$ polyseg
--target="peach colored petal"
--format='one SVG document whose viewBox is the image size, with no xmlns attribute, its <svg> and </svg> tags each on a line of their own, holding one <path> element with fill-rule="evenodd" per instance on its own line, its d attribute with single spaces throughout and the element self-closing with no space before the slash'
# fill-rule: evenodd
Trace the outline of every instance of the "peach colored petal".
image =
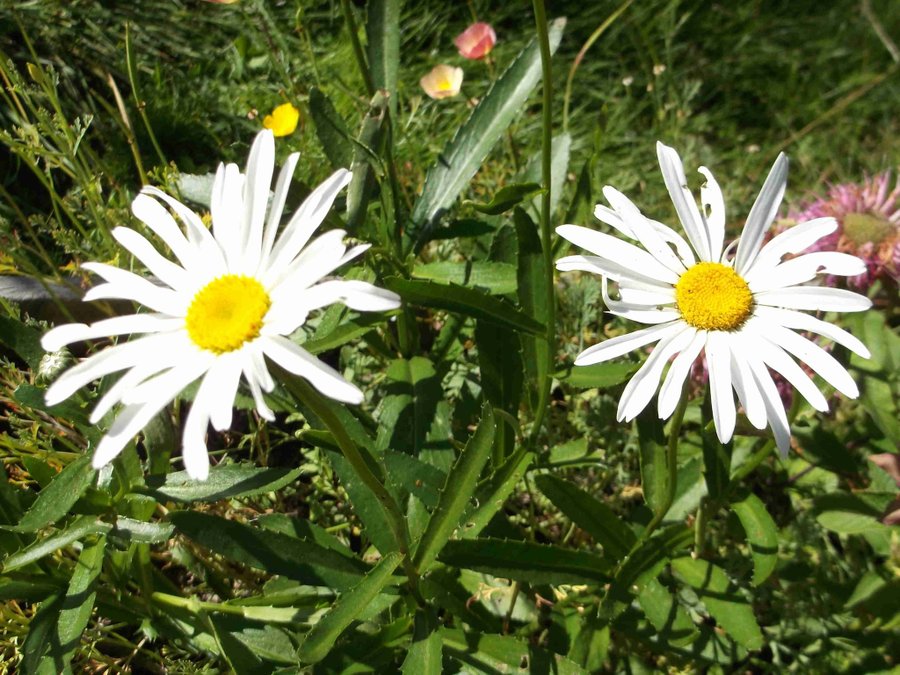
<svg viewBox="0 0 900 675">
<path fill-rule="evenodd" d="M 493 28 L 487 23 L 480 22 L 471 25 L 463 32 L 455 38 L 454 43 L 463 57 L 469 59 L 480 59 L 485 57 L 492 49 L 496 42 L 496 34 Z"/>
<path fill-rule="evenodd" d="M 442 64 L 435 67 L 427 74 L 421 78 L 420 85 L 428 96 L 434 99 L 441 99 L 454 96 L 459 93 L 463 79 L 463 69 L 456 67 Z"/>
</svg>

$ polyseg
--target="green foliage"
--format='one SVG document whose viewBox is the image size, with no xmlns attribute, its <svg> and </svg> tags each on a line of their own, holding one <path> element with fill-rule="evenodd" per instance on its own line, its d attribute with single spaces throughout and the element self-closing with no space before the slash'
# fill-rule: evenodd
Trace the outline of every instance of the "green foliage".
<svg viewBox="0 0 900 675">
<path fill-rule="evenodd" d="M 564 222 L 603 228 L 591 215 L 607 184 L 626 192 L 652 218 L 671 224 L 675 217 L 654 161 L 655 140 L 678 146 L 688 166 L 712 166 L 727 197 L 729 234 L 736 233 L 775 154 L 783 148 L 793 160 L 788 205 L 822 194 L 826 186 L 900 166 L 896 45 L 900 16 L 891 2 L 705 3 L 681 0 L 626 3 L 596 43 L 590 38 L 616 7 L 597 3 L 563 4 L 547 28 L 557 93 L 574 68 L 570 100 L 554 99 L 550 144 L 542 148 L 541 61 L 533 15 L 516 4 L 404 2 L 108 3 L 86 0 L 76 3 L 4 3 L 0 34 L 0 240 L 0 400 L 0 673 L 125 672 L 351 673 L 530 672 L 888 672 L 900 650 L 900 534 L 890 523 L 900 488 L 869 456 L 895 452 L 900 440 L 896 285 L 883 280 L 868 290 L 875 308 L 852 316 L 827 316 L 867 344 L 871 360 L 827 346 L 860 385 L 858 401 L 831 395 L 829 414 L 818 414 L 795 394 L 790 413 L 794 449 L 785 460 L 739 413 L 735 438 L 723 447 L 716 435 L 701 377 L 690 378 L 685 408 L 670 422 L 658 421 L 653 400 L 633 426 L 616 422 L 618 397 L 645 357 L 641 353 L 582 368 L 571 364 L 582 349 L 632 328 L 605 310 L 597 280 L 586 274 L 553 275 L 544 254 L 561 257 L 569 245 L 551 232 Z M 39 338 L 51 324 L 94 321 L 134 311 L 131 303 L 77 301 L 94 282 L 79 266 L 97 260 L 145 274 L 110 235 L 117 225 L 137 226 L 166 257 L 171 253 L 129 214 L 141 184 L 154 184 L 205 211 L 218 162 L 240 162 L 262 117 L 286 100 L 302 111 L 297 131 L 276 141 L 278 160 L 300 153 L 287 212 L 335 169 L 350 168 L 354 177 L 323 223 L 372 248 L 341 274 L 398 292 L 404 306 L 386 313 L 360 313 L 341 305 L 313 312 L 292 338 L 365 392 L 361 406 L 337 404 L 283 371 L 267 400 L 276 420 L 262 420 L 242 389 L 230 430 L 207 433 L 213 467 L 203 483 L 181 469 L 181 433 L 192 392 L 165 407 L 111 465 L 95 471 L 90 459 L 113 414 L 92 425 L 89 411 L 116 380 L 109 374 L 57 406 L 46 406 L 44 389 L 65 367 L 109 344 L 100 341 L 45 355 Z M 458 57 L 451 40 L 474 19 L 494 24 L 500 40 L 486 60 Z M 437 102 L 424 97 L 418 79 L 438 62 L 465 68 L 462 95 Z M 540 200 L 550 190 L 552 219 L 541 223 Z M 550 186 L 541 184 L 545 150 L 551 165 Z"/>
</svg>

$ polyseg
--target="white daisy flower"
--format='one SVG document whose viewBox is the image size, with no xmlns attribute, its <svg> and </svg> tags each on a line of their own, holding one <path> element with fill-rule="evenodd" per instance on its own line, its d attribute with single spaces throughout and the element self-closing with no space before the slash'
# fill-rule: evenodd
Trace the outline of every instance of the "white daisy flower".
<svg viewBox="0 0 900 675">
<path fill-rule="evenodd" d="M 864 311 L 872 305 L 868 298 L 850 291 L 807 284 L 821 274 L 852 276 L 865 272 L 865 264 L 857 257 L 837 252 L 817 252 L 782 260 L 785 255 L 799 253 L 838 228 L 834 218 L 819 218 L 800 224 L 763 243 L 764 236 L 778 210 L 787 183 L 788 159 L 780 153 L 750 212 L 740 239 L 725 247 L 725 206 L 720 188 L 708 168 L 699 167 L 707 182 L 701 189 L 701 210 L 689 190 L 682 163 L 675 149 L 657 143 L 658 158 L 665 182 L 688 241 L 670 227 L 645 217 L 627 197 L 609 185 L 602 190 L 612 209 L 598 204 L 594 216 L 642 246 L 630 244 L 617 237 L 574 225 L 562 225 L 555 230 L 564 238 L 594 254 L 568 256 L 557 261 L 557 269 L 590 271 L 603 276 L 603 296 L 610 313 L 650 326 L 603 342 L 583 350 L 574 363 L 581 366 L 603 362 L 656 342 L 656 347 L 627 385 L 618 406 L 618 420 L 630 421 L 647 406 L 657 389 L 667 364 L 674 357 L 659 390 L 658 415 L 666 420 L 675 410 L 692 363 L 704 352 L 710 380 L 714 421 L 719 439 L 726 444 L 732 437 L 736 420 L 734 389 L 750 423 L 759 430 L 771 425 L 779 449 L 786 454 L 791 441 L 788 420 L 769 368 L 779 373 L 801 393 L 817 411 L 828 409 L 826 398 L 791 355 L 802 361 L 840 392 L 854 399 L 860 391 L 848 373 L 829 353 L 794 330 L 817 333 L 868 359 L 869 352 L 862 342 L 844 330 L 802 311 Z M 618 285 L 619 300 L 609 297 L 607 280 Z"/>
<path fill-rule="evenodd" d="M 94 452 L 93 465 L 100 468 L 116 457 L 131 438 L 193 381 L 202 378 L 183 429 L 183 460 L 191 477 L 204 480 L 210 470 L 205 438 L 209 422 L 218 431 L 231 425 L 233 402 L 243 374 L 261 417 L 271 420 L 275 417 L 262 396 L 276 386 L 266 366 L 265 357 L 287 370 L 306 379 L 325 396 L 355 405 L 363 401 L 362 391 L 286 337 L 303 325 L 309 312 L 339 301 L 359 311 L 382 311 L 399 307 L 398 295 L 365 282 L 324 278 L 337 268 L 360 255 L 368 246 L 345 247 L 343 230 L 331 230 L 311 240 L 340 190 L 351 181 L 350 171 L 338 170 L 308 196 L 278 236 L 279 225 L 298 155 L 290 155 L 280 173 L 269 204 L 275 157 L 273 134 L 267 130 L 257 134 L 244 175 L 235 164 L 219 165 L 211 197 L 211 232 L 191 209 L 154 187 L 145 187 L 132 204 L 132 212 L 170 248 L 178 263 L 162 256 L 146 238 L 131 228 L 119 227 L 112 232 L 119 243 L 145 265 L 160 283 L 100 262 L 83 265 L 106 281 L 86 292 L 84 300 L 121 299 L 137 302 L 149 311 L 85 324 L 68 324 L 51 329 L 42 339 L 43 348 L 52 352 L 74 341 L 141 333 L 137 338 L 100 351 L 63 373 L 45 393 L 48 405 L 59 403 L 92 381 L 117 371 L 127 371 L 99 399 L 89 419 L 95 424 L 119 402 L 124 405 Z M 178 215 L 186 231 L 181 230 L 172 214 Z"/>
</svg>

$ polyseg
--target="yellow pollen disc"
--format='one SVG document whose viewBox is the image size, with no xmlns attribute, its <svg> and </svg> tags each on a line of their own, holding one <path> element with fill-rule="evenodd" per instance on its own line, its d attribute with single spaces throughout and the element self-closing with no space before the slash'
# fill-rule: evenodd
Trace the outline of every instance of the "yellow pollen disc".
<svg viewBox="0 0 900 675">
<path fill-rule="evenodd" d="M 195 295 L 186 315 L 186 327 L 192 341 L 199 347 L 219 354 L 235 350 L 258 336 L 265 316 L 271 304 L 270 298 L 263 287 L 255 278 L 239 275 L 225 275 L 210 282 Z"/>
<path fill-rule="evenodd" d="M 677 306 L 685 321 L 698 329 L 726 331 L 737 330 L 751 314 L 753 303 L 752 294 L 746 282 L 730 267 L 718 263 L 701 262 L 688 269 L 680 278 L 675 287 Z"/>
</svg>

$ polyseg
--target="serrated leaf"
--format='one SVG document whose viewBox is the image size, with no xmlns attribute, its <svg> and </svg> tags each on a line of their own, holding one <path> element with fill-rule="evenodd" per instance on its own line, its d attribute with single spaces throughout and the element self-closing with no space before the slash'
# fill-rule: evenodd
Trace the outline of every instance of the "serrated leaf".
<svg viewBox="0 0 900 675">
<path fill-rule="evenodd" d="M 776 524 L 757 495 L 751 493 L 746 498 L 731 505 L 732 509 L 739 519 L 745 532 L 752 554 L 754 566 L 753 583 L 756 587 L 761 584 L 769 577 L 776 567 L 778 558 L 778 530 Z"/>
<path fill-rule="evenodd" d="M 288 469 L 284 468 L 263 468 L 247 463 L 217 465 L 210 469 L 208 478 L 204 481 L 193 479 L 184 471 L 175 472 L 162 476 L 151 476 L 147 478 L 147 486 L 151 494 L 161 501 L 169 500 L 181 503 L 218 501 L 224 499 L 239 497 L 248 497 L 277 491 L 295 481 L 302 474 L 303 468 Z"/>
<path fill-rule="evenodd" d="M 619 385 L 627 381 L 638 369 L 639 365 L 626 362 L 611 362 L 582 366 L 576 366 L 572 365 L 557 371 L 554 376 L 569 385 L 579 388 L 592 388 L 605 389 Z"/>
<path fill-rule="evenodd" d="M 320 144 L 333 169 L 346 168 L 350 166 L 353 150 L 350 131 L 345 122 L 337 112 L 330 99 L 318 87 L 311 87 L 309 91 L 309 109 Z"/>
<path fill-rule="evenodd" d="M 274 574 L 278 574 L 310 584 L 346 588 L 357 582 L 369 569 L 364 563 L 312 542 L 298 539 L 278 532 L 260 529 L 222 518 L 192 511 L 171 512 L 169 518 L 179 531 L 197 543 L 231 560 Z"/>
<path fill-rule="evenodd" d="M 60 583 L 44 575 L 14 575 L 0 577 L 0 601 L 16 600 L 36 603 L 43 600 L 49 596 L 60 592 L 62 588 Z"/>
<path fill-rule="evenodd" d="M 405 453 L 385 450 L 384 459 L 386 469 L 392 483 L 418 499 L 427 507 L 432 509 L 437 506 L 441 488 L 446 480 L 446 474 L 432 465 L 422 461 Z"/>
<path fill-rule="evenodd" d="M 148 544 L 164 543 L 171 537 L 174 530 L 173 525 L 169 523 L 151 522 L 146 522 L 130 518 L 119 516 L 113 529 L 110 533 L 110 537 L 116 537 L 128 542 Z"/>
<path fill-rule="evenodd" d="M 478 237 L 491 233 L 495 231 L 495 226 L 483 221 L 471 218 L 465 218 L 452 221 L 445 227 L 433 231 L 431 238 L 432 241 L 474 237 Z"/>
<path fill-rule="evenodd" d="M 466 512 L 460 532 L 460 537 L 470 539 L 478 536 L 500 510 L 534 459 L 534 453 L 521 447 L 516 453 L 507 459 L 502 466 L 478 486 L 473 500 Z"/>
<path fill-rule="evenodd" d="M 371 0 L 367 5 L 366 35 L 368 40 L 368 63 L 374 88 L 387 91 L 390 97 L 390 106 L 392 117 L 396 117 L 397 109 L 397 88 L 400 46 L 400 13 L 402 5 L 402 0 Z"/>
<path fill-rule="evenodd" d="M 887 494 L 860 493 L 854 494 L 837 493 L 822 495 L 813 501 L 813 511 L 819 524 L 829 530 L 843 534 L 861 534 L 870 532 L 887 531 L 889 528 L 880 522 L 884 509 L 895 495 Z"/>
<path fill-rule="evenodd" d="M 71 462 L 57 474 L 47 487 L 41 490 L 36 499 L 17 525 L 2 528 L 21 532 L 33 532 L 41 528 L 54 523 L 66 515 L 94 479 L 97 471 L 91 467 L 91 458 L 85 455 Z"/>
<path fill-rule="evenodd" d="M 332 648 L 340 635 L 367 607 L 391 580 L 394 571 L 402 560 L 403 556 L 397 551 L 388 554 L 356 585 L 341 595 L 335 604 L 312 628 L 298 650 L 298 658 L 305 663 L 316 663 L 324 658 Z"/>
<path fill-rule="evenodd" d="M 490 455 L 495 432 L 494 414 L 490 405 L 486 403 L 482 409 L 482 416 L 477 428 L 447 475 L 447 479 L 440 495 L 437 507 L 432 515 L 415 551 L 413 565 L 421 572 L 425 572 L 457 528 L 474 491 L 480 474 Z"/>
<path fill-rule="evenodd" d="M 445 564 L 489 574 L 498 577 L 537 584 L 590 584 L 595 585 L 609 582 L 614 561 L 590 553 L 553 546 L 526 542 L 488 538 L 449 541 L 438 557 L 439 561 Z"/>
<path fill-rule="evenodd" d="M 507 185 L 496 191 L 489 202 L 479 202 L 471 200 L 464 200 L 463 205 L 471 207 L 477 211 L 489 215 L 499 215 L 518 205 L 528 198 L 543 191 L 540 182 L 528 182 Z"/>
<path fill-rule="evenodd" d="M 512 455 L 516 440 L 516 429 L 507 421 L 518 422 L 523 384 L 523 362 L 519 335 L 515 333 L 504 335 L 492 325 L 478 319 L 475 328 L 474 335 L 478 349 L 478 360 L 483 395 L 496 409 L 507 413 L 509 417 L 501 421 L 497 429 L 497 441 L 495 449 L 494 466 L 500 466 L 504 458 Z"/>
<path fill-rule="evenodd" d="M 291 537 L 312 542 L 346 556 L 353 558 L 351 551 L 336 537 L 323 528 L 304 518 L 291 517 L 281 513 L 271 513 L 260 516 L 256 522 L 265 529 L 279 532 Z"/>
<path fill-rule="evenodd" d="M 40 344 L 41 335 L 39 331 L 26 325 L 19 321 L 5 316 L 0 316 L 0 342 L 18 355 L 28 366 L 32 371 L 37 372 L 42 358 L 45 352 Z M 17 279 L 16 276 L 9 279 Z"/>
<path fill-rule="evenodd" d="M 377 91 L 371 100 L 368 111 L 363 121 L 360 133 L 354 148 L 353 160 L 351 164 L 352 178 L 347 189 L 347 228 L 355 228 L 363 221 L 370 198 L 374 191 L 376 168 L 381 169 L 376 149 L 380 147 L 383 135 L 383 126 L 387 110 L 388 98 L 385 92 Z"/>
<path fill-rule="evenodd" d="M 343 322 L 325 335 L 311 338 L 302 344 L 303 349 L 312 354 L 318 354 L 341 346 L 351 341 L 361 338 L 369 333 L 378 325 L 382 325 L 386 319 L 382 313 L 365 313 L 367 314 Z"/>
<path fill-rule="evenodd" d="M 637 540 L 631 529 L 605 504 L 568 482 L 550 474 L 542 474 L 535 478 L 536 485 L 550 500 L 558 508 L 577 525 L 587 532 L 594 540 L 602 546 L 606 557 L 619 560 L 626 556 Z"/>
<path fill-rule="evenodd" d="M 703 602 L 712 618 L 741 645 L 750 650 L 760 649 L 764 643 L 764 637 L 754 615 L 752 607 L 742 597 L 731 590 L 731 584 L 725 572 L 717 566 L 704 560 L 682 557 L 671 561 L 673 573 L 683 582 L 693 587 Z"/>
<path fill-rule="evenodd" d="M 507 263 L 486 261 L 450 262 L 443 261 L 415 265 L 412 271 L 412 276 L 416 278 L 434 281 L 445 284 L 451 283 L 467 287 L 478 288 L 495 295 L 501 295 L 516 292 L 517 285 L 516 276 L 516 267 Z"/>
<path fill-rule="evenodd" d="M 442 642 L 439 630 L 440 625 L 431 608 L 417 609 L 415 616 L 413 636 L 401 669 L 402 675 L 439 675 L 443 672 L 442 663 Z"/>
<path fill-rule="evenodd" d="M 423 449 L 439 403 L 444 397 L 440 379 L 432 362 L 425 357 L 415 356 L 410 359 L 396 359 L 389 364 L 386 373 L 387 380 L 386 393 L 380 408 L 378 435 L 376 439 L 376 447 L 382 450 L 389 448 L 418 457 Z"/>
<path fill-rule="evenodd" d="M 441 628 L 440 633 L 446 654 L 461 663 L 466 664 L 479 673 L 511 673 L 515 672 L 542 673 L 552 673 L 556 675 L 584 675 L 584 670 L 568 658 L 536 647 L 511 636 L 472 633 L 468 633 L 455 629 Z"/>
<path fill-rule="evenodd" d="M 506 302 L 474 289 L 454 284 L 441 284 L 429 281 L 406 280 L 396 277 L 389 277 L 384 280 L 384 286 L 400 295 L 406 302 L 434 309 L 442 309 L 478 319 L 483 319 L 501 328 L 523 331 L 537 335 L 544 335 L 543 325 Z"/>
<path fill-rule="evenodd" d="M 238 617 L 213 613 L 208 616 L 215 634 L 216 642 L 231 665 L 238 664 L 234 668 L 235 673 L 254 675 L 272 673 L 272 664 L 263 661 L 281 664 L 296 664 L 295 647 L 287 630 L 271 625 L 260 626 L 257 622 Z"/>
<path fill-rule="evenodd" d="M 699 632 L 687 612 L 678 602 L 676 597 L 664 586 L 658 580 L 654 579 L 645 584 L 638 596 L 638 602 L 647 617 L 659 633 L 660 639 L 675 646 L 683 646 L 691 643 L 699 637 Z"/>
<path fill-rule="evenodd" d="M 518 300 L 523 312 L 537 321 L 548 315 L 546 286 L 548 282 L 542 244 L 536 225 L 523 209 L 517 208 L 513 215 L 516 232 L 517 249 L 517 274 Z M 546 340 L 532 335 L 523 335 L 521 339 L 523 352 L 524 371 L 528 377 L 533 398 L 537 398 L 536 393 L 548 375 L 549 363 L 549 346 Z M 532 400 L 531 405 L 536 405 L 536 400 Z"/>
<path fill-rule="evenodd" d="M 415 204 L 408 235 L 417 248 L 425 243 L 437 222 L 450 207 L 482 164 L 488 153 L 523 107 L 529 96 L 541 78 L 541 64 L 539 48 L 536 40 L 532 40 L 522 51 L 481 100 L 470 116 L 444 150 L 436 163 L 428 172 L 422 193 Z M 565 21 L 561 19 L 552 22 L 549 28 L 549 36 L 551 53 L 555 51 L 560 42 Z"/>
<path fill-rule="evenodd" d="M 3 564 L 3 572 L 8 572 L 22 567 L 38 560 L 89 535 L 105 533 L 112 528 L 110 524 L 99 520 L 94 516 L 81 516 L 76 518 L 57 532 L 37 541 L 23 549 L 7 557 Z"/>
</svg>

